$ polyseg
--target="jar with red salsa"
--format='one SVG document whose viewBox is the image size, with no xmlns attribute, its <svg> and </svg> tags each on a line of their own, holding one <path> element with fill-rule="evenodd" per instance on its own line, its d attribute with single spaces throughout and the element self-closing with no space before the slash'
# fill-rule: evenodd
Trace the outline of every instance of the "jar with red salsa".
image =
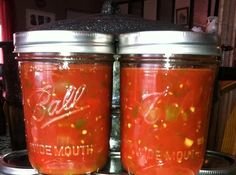
<svg viewBox="0 0 236 175">
<path fill-rule="evenodd" d="M 121 153 L 121 157 L 124 168 L 131 174 L 140 175 L 152 175 L 156 174 L 167 175 L 197 175 L 203 163 L 206 146 L 210 112 L 215 79 L 218 68 L 220 54 L 217 37 L 209 34 L 197 33 L 186 31 L 147 31 L 141 32 L 121 34 L 119 37 L 119 50 L 121 66 Z"/>
<path fill-rule="evenodd" d="M 34 168 L 43 174 L 61 175 L 84 174 L 94 172 L 104 167 L 108 159 L 109 151 L 110 117 L 112 83 L 113 45 L 113 36 L 106 34 L 77 31 L 52 31 L 34 31 L 15 33 L 14 38 L 15 51 L 19 65 L 20 75 L 23 98 L 24 116 L 26 131 L 27 148 L 30 162 Z"/>
</svg>

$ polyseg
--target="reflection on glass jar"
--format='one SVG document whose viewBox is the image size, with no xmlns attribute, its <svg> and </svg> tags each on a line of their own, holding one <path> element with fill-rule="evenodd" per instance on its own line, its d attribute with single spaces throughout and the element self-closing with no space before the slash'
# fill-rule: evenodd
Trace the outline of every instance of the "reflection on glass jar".
<svg viewBox="0 0 236 175">
<path fill-rule="evenodd" d="M 211 107 L 212 92 L 214 87 L 215 77 L 218 67 L 218 61 L 219 51 L 217 47 L 217 40 L 214 36 L 190 32 L 164 31 L 156 31 L 152 32 L 145 32 L 126 34 L 120 35 L 120 52 L 123 56 L 121 59 L 121 153 L 122 162 L 126 170 L 136 175 L 144 175 L 163 174 L 174 175 L 178 174 L 185 175 L 196 175 L 199 171 L 203 163 L 205 152 L 208 126 L 209 114 Z"/>
<path fill-rule="evenodd" d="M 108 159 L 109 151 L 110 121 L 110 116 L 112 85 L 112 68 L 113 60 L 111 55 L 113 51 L 112 40 L 112 36 L 103 34 L 68 31 L 34 31 L 15 34 L 15 51 L 18 55 L 21 82 L 23 98 L 27 145 L 30 162 L 35 169 L 44 174 L 83 174 L 96 171 L 104 167 Z M 43 39 L 38 36 L 44 36 Z"/>
</svg>

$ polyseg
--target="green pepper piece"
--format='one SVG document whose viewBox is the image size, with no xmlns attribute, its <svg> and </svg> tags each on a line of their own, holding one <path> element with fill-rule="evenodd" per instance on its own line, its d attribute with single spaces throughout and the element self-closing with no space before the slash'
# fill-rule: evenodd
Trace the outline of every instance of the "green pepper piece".
<svg viewBox="0 0 236 175">
<path fill-rule="evenodd" d="M 78 130 L 79 129 L 85 125 L 86 124 L 86 120 L 82 119 L 78 119 L 75 124 L 75 126 Z"/>
<path fill-rule="evenodd" d="M 177 119 L 179 115 L 180 111 L 180 108 L 172 105 L 168 106 L 167 106 L 165 111 L 167 112 L 165 112 L 166 116 L 166 121 L 173 121 Z"/>
<path fill-rule="evenodd" d="M 137 118 L 138 114 L 138 106 L 134 106 L 133 110 L 132 111 L 132 116 L 135 118 Z"/>
</svg>

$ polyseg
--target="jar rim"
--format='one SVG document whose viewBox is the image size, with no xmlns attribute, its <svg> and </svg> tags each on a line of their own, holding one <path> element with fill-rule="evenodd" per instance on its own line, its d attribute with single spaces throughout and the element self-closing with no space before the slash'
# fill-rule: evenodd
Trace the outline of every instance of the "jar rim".
<svg viewBox="0 0 236 175">
<path fill-rule="evenodd" d="M 94 53 L 113 54 L 115 50 L 114 45 L 114 39 L 113 35 L 109 34 L 93 32 L 84 31 L 66 30 L 37 30 L 33 31 L 19 32 L 13 34 L 14 49 L 14 53 L 29 53 L 40 52 L 67 53 L 71 52 L 80 53 Z"/>
<path fill-rule="evenodd" d="M 175 54 L 196 55 L 205 55 L 220 56 L 219 40 L 218 36 L 212 34 L 200 33 L 188 31 L 142 31 L 140 32 L 124 33 L 119 35 L 119 46 L 118 53 L 121 54 L 162 54 L 167 56 Z"/>
</svg>

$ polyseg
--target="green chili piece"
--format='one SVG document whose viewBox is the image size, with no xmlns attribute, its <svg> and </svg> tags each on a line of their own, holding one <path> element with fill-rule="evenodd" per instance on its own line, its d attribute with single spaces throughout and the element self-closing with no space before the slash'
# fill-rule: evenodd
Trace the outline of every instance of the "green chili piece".
<svg viewBox="0 0 236 175">
<path fill-rule="evenodd" d="M 86 124 L 86 120 L 82 119 L 78 119 L 75 124 L 75 126 L 78 130 L 79 129 L 85 125 Z"/>
<path fill-rule="evenodd" d="M 179 115 L 180 111 L 179 107 L 178 107 L 171 105 L 172 106 L 167 106 L 166 109 L 166 113 L 165 111 L 166 117 L 166 121 L 173 121 L 177 119 Z"/>
</svg>

